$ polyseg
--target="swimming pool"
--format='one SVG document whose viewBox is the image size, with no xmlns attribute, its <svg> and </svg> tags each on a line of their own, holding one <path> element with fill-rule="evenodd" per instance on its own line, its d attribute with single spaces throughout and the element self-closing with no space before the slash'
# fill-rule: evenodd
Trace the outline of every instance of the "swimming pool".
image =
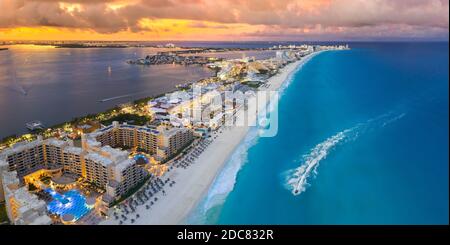
<svg viewBox="0 0 450 245">
<path fill-rule="evenodd" d="M 133 157 L 136 162 L 139 162 L 139 160 L 146 164 L 147 163 L 149 162 L 148 158 L 143 154 L 139 154 L 141 153 L 137 154 Z"/>
<path fill-rule="evenodd" d="M 51 213 L 61 216 L 68 214 L 73 215 L 74 221 L 76 221 L 82 217 L 89 212 L 93 208 L 86 205 L 86 199 L 79 191 L 75 190 L 70 190 L 63 194 L 61 194 L 50 188 L 44 190 L 51 195 L 53 199 L 47 206 L 47 210 Z"/>
</svg>

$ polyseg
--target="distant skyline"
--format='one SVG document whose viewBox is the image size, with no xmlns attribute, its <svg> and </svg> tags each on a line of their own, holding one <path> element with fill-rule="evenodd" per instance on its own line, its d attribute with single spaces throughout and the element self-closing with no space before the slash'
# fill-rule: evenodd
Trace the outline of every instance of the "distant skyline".
<svg viewBox="0 0 450 245">
<path fill-rule="evenodd" d="M 57 1 L 53 0 L 0 0 L 0 40 L 89 40 L 120 41 L 160 41 L 164 40 L 185 41 L 333 41 L 387 41 L 392 40 L 399 41 L 406 40 L 449 41 L 449 0 L 416 0 L 400 1 L 378 0 L 220 0 L 216 1 L 200 0 L 74 0 Z"/>
</svg>

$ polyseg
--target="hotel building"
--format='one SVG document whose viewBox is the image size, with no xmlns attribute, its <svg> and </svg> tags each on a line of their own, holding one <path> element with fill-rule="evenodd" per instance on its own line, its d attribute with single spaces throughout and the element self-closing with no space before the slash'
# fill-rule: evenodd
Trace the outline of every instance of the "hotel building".
<svg viewBox="0 0 450 245">
<path fill-rule="evenodd" d="M 134 167 L 135 163 L 133 159 L 128 159 L 114 166 L 114 170 L 113 172 L 118 174 L 113 176 L 113 179 L 110 179 L 107 188 L 107 192 L 109 197 L 120 196 L 124 195 L 128 191 L 135 186 L 145 178 L 146 174 L 143 169 Z"/>
<path fill-rule="evenodd" d="M 117 122 L 113 122 L 113 124 L 103 129 L 97 131 L 93 133 L 85 135 L 85 142 L 92 146 L 97 147 L 106 146 L 128 148 L 136 148 L 144 151 L 150 154 L 156 154 L 158 136 L 160 132 L 156 130 L 145 127 L 124 124 L 120 124 Z"/>
<path fill-rule="evenodd" d="M 1 172 L 0 177 L 0 201 L 5 201 L 9 218 L 15 224 L 37 224 L 52 223 L 46 212 L 46 203 L 40 200 L 33 194 L 28 192 L 26 184 L 33 174 L 45 173 L 51 176 L 56 177 L 64 173 L 74 174 L 106 191 L 102 196 L 103 203 L 108 204 L 118 199 L 139 183 L 143 181 L 148 174 L 145 169 L 137 165 L 134 159 L 130 158 L 128 152 L 114 147 L 131 148 L 136 148 L 155 155 L 155 159 L 163 161 L 172 156 L 193 140 L 193 134 L 191 130 L 186 128 L 168 128 L 161 126 L 156 130 L 144 127 L 135 126 L 114 122 L 113 125 L 89 134 L 82 135 L 82 147 L 75 147 L 72 141 L 63 141 L 52 138 L 43 140 L 40 136 L 36 141 L 19 143 L 10 148 L 6 149 L 0 153 Z"/>
<path fill-rule="evenodd" d="M 158 139 L 158 146 L 156 154 L 156 160 L 163 161 L 169 158 L 175 154 L 188 144 L 193 141 L 193 133 L 191 130 L 184 128 L 166 128 L 163 126 L 158 127 L 160 133 Z"/>
<path fill-rule="evenodd" d="M 0 201 L 5 201 L 9 218 L 15 224 L 25 224 L 44 223 L 50 220 L 42 217 L 46 215 L 46 203 L 40 200 L 33 194 L 28 192 L 25 179 L 31 174 L 44 172 L 51 174 L 65 172 L 77 175 L 105 190 L 102 199 L 106 205 L 119 198 L 137 184 L 143 181 L 148 174 L 146 170 L 137 165 L 134 159 L 130 159 L 127 152 L 107 146 L 101 147 L 91 147 L 85 143 L 83 148 L 74 147 L 72 141 L 62 141 L 54 139 L 46 139 L 38 138 L 36 141 L 18 144 L 4 151 L 0 155 L 1 170 L 0 175 Z"/>
<path fill-rule="evenodd" d="M 156 160 L 161 161 L 168 159 L 188 144 L 192 142 L 193 138 L 193 131 L 187 128 L 181 128 L 158 126 L 156 130 L 145 127 L 124 124 L 120 124 L 116 121 L 110 126 L 90 134 L 83 135 L 82 140 L 83 147 L 91 149 L 98 149 L 106 146 L 128 148 L 135 148 L 150 154 L 154 155 Z"/>
<path fill-rule="evenodd" d="M 37 140 L 29 143 L 24 142 L 14 145 L 14 147 L 4 150 L 0 155 L 0 160 L 3 160 L 9 163 L 8 171 L 16 171 L 17 175 L 20 179 L 29 174 L 44 168 L 51 168 L 55 166 L 62 166 L 63 162 L 62 149 L 71 143 L 54 139 L 42 140 L 42 138 L 38 138 Z"/>
<path fill-rule="evenodd" d="M 46 204 L 44 201 L 40 200 L 33 194 L 28 192 L 27 188 L 20 184 L 16 171 L 8 171 L 9 165 L 4 161 L 0 159 L 0 201 L 5 201 L 6 212 L 9 219 L 13 224 L 22 225 L 28 224 L 31 225 L 48 225 L 53 222 L 46 212 Z"/>
</svg>

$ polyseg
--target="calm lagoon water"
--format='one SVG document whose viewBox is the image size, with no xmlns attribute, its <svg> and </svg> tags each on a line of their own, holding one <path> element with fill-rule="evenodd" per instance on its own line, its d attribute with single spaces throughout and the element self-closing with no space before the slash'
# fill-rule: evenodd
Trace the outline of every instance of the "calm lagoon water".
<svg viewBox="0 0 450 245">
<path fill-rule="evenodd" d="M 213 75 L 212 71 L 204 67 L 196 66 L 165 65 L 149 66 L 128 65 L 125 60 L 139 58 L 155 52 L 150 48 L 73 49 L 26 45 L 10 46 L 8 51 L 0 51 L 0 138 L 17 133 L 26 132 L 25 123 L 34 120 L 39 120 L 48 126 L 66 121 L 75 117 L 103 111 L 116 105 L 137 99 L 159 94 L 174 90 L 176 85 L 188 81 L 193 81 Z M 101 103 L 98 100 L 118 96 L 126 96 L 119 99 Z"/>
</svg>

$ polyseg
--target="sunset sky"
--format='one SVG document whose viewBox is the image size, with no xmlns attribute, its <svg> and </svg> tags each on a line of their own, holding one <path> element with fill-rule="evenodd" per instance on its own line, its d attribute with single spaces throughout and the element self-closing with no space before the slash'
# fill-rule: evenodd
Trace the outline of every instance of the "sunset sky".
<svg viewBox="0 0 450 245">
<path fill-rule="evenodd" d="M 0 40 L 139 40 L 143 41 L 164 40 L 223 40 L 227 41 L 290 40 L 448 40 L 449 32 L 449 0 L 443 0 L 270 0 L 97 0 L 0 0 Z"/>
</svg>

